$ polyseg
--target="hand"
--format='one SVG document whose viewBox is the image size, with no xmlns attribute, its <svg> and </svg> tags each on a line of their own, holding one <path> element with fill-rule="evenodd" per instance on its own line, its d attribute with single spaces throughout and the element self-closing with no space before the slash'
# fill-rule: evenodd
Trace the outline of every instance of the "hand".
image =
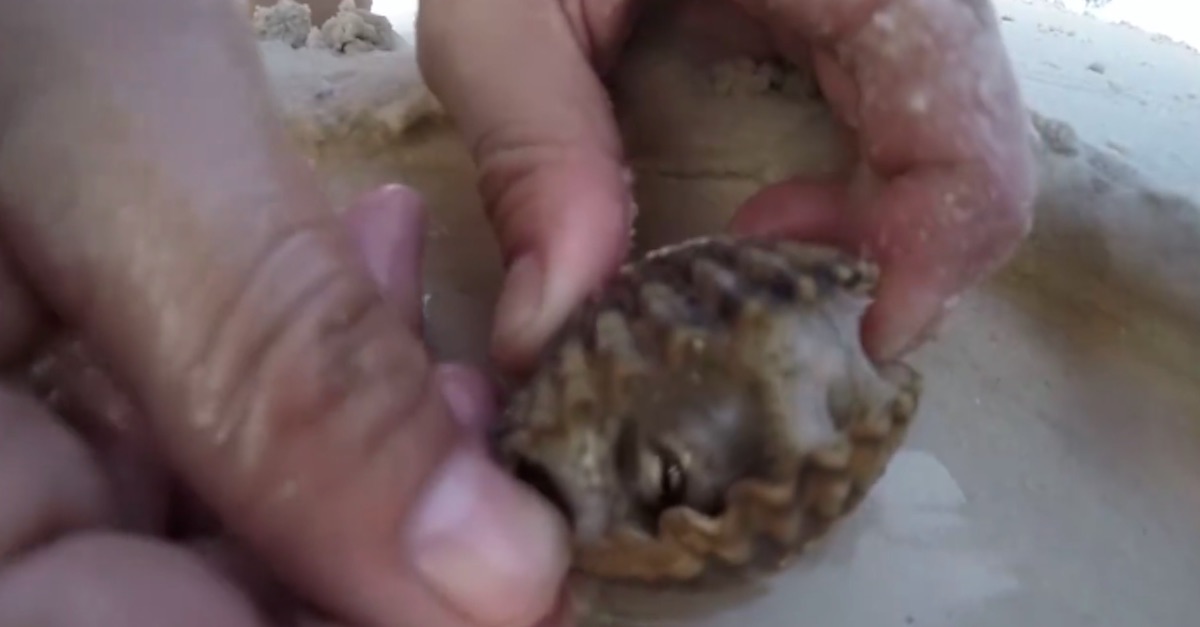
<svg viewBox="0 0 1200 627">
<path fill-rule="evenodd" d="M 291 153 L 266 91 L 250 31 L 231 3 L 134 1 L 95 4 L 48 0 L 12 5 L 0 25 L 0 80 L 0 280 L 0 357 L 12 364 L 41 332 L 76 332 L 134 403 L 126 408 L 147 438 L 135 451 L 165 462 L 255 560 L 322 610 L 355 627 L 531 626 L 552 609 L 567 563 L 566 532 L 560 517 L 535 494 L 506 477 L 486 460 L 477 432 L 489 409 L 476 375 L 432 363 L 418 334 L 421 211 L 413 195 L 400 187 L 381 190 L 348 214 L 351 230 L 333 215 L 303 162 Z M 152 537 L 162 504 L 127 502 L 157 491 L 122 480 L 151 476 L 111 466 L 27 395 L 12 387 L 0 392 L 0 587 L 0 624 L 70 624 L 113 625 L 156 623 L 247 625 L 252 616 L 245 598 L 177 546 Z"/>
<path fill-rule="evenodd" d="M 27 377 L 15 376 L 0 391 L 0 499 L 5 505 L 0 511 L 0 624 L 44 624 L 119 627 L 131 624 L 182 624 L 263 627 L 285 624 L 306 627 L 330 626 L 277 584 L 269 571 L 258 566 L 252 555 L 216 538 L 203 506 L 192 503 L 172 487 L 171 475 L 147 430 L 150 421 L 129 403 L 81 343 L 66 337 L 47 339 Z M 382 292 L 394 298 L 410 326 L 419 324 L 419 268 L 415 261 L 422 215 L 416 196 L 403 187 L 390 187 L 371 194 L 345 213 L 350 229 Z M 464 431 L 478 433 L 493 414 L 487 381 L 478 372 L 455 365 L 440 365 L 432 377 Z M 0 362 L 19 364 L 32 329 L 45 326 L 29 296 L 6 268 L 0 268 L 0 290 L 6 310 L 0 338 L 6 348 Z M 396 241 L 380 241 L 379 233 L 399 235 Z M 37 398 L 48 398 L 49 406 L 38 405 Z"/>
<path fill-rule="evenodd" d="M 859 154 L 872 175 L 831 181 L 794 180 L 763 190 L 739 210 L 730 228 L 736 232 L 781 234 L 837 244 L 880 261 L 884 271 L 878 295 L 864 323 L 864 342 L 877 359 L 893 358 L 919 344 L 960 292 L 985 277 L 1007 259 L 1030 228 L 1034 180 L 1024 111 L 991 6 L 986 0 L 684 0 L 679 10 L 700 12 L 700 29 L 741 29 L 743 36 L 711 39 L 762 44 L 748 53 L 776 52 L 814 65 L 821 86 L 842 121 L 856 131 Z M 526 362 L 580 300 L 614 270 L 627 247 L 631 204 L 616 127 L 599 78 L 615 61 L 638 8 L 638 0 L 587 2 L 572 0 L 439 0 L 422 4 L 418 20 L 419 57 L 431 87 L 460 124 L 483 176 L 482 192 L 510 265 L 497 316 L 495 354 L 510 365 Z"/>
</svg>

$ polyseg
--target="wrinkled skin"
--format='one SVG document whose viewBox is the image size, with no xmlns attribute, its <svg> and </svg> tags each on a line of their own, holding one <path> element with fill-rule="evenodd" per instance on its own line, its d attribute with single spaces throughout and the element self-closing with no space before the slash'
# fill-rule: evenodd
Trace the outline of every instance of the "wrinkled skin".
<svg viewBox="0 0 1200 627">
<path fill-rule="evenodd" d="M 530 626 L 552 610 L 566 562 L 565 531 L 549 507 L 481 461 L 476 434 L 491 412 L 487 387 L 474 371 L 434 364 L 418 339 L 417 268 L 420 204 L 405 189 L 382 189 L 338 223 L 302 163 L 285 149 L 246 30 L 231 7 L 209 1 L 5 2 L 0 42 L 0 365 L 19 372 L 37 346 L 67 330 L 84 338 L 136 404 L 134 424 L 116 428 L 102 411 L 59 417 L 12 382 L 0 389 L 0 623 L 113 627 L 134 624 L 261 626 L 311 617 L 311 604 L 349 626 Z M 722 45 L 752 48 L 768 41 L 794 59 L 816 65 L 823 87 L 846 123 L 859 131 L 859 152 L 878 180 L 785 183 L 752 198 L 734 220 L 734 230 L 782 232 L 864 248 L 885 264 L 884 289 L 863 330 L 874 354 L 887 357 L 915 345 L 953 296 L 1002 262 L 1028 228 L 1032 185 L 1022 108 L 987 5 L 960 0 L 798 0 L 786 2 L 691 1 L 698 37 L 720 27 Z M 619 143 L 599 78 L 613 66 L 639 6 L 630 0 L 438 0 L 422 3 L 420 60 L 434 89 L 461 123 L 484 175 L 482 188 L 511 266 L 495 335 L 495 354 L 504 363 L 519 366 L 623 256 L 631 210 Z M 164 536 L 166 508 L 175 487 L 175 478 L 218 520 L 239 545 L 178 543 Z M 430 491 L 464 474 L 489 498 L 451 497 L 450 521 L 419 525 Z M 451 528 L 481 541 L 474 555 L 445 549 Z M 104 392 L 88 389 L 95 407 L 108 407 Z M 298 605 L 277 584 L 307 600 Z"/>
<path fill-rule="evenodd" d="M 0 390 L 0 509 L 0 625 L 42 624 L 76 627 L 167 624 L 260 627 L 280 624 L 314 627 L 366 624 L 332 622 L 281 586 L 276 576 L 254 561 L 234 539 L 215 537 L 211 513 L 180 487 L 148 430 L 148 417 L 136 410 L 71 337 L 49 339 L 37 363 L 53 365 L 37 379 L 60 393 L 48 407 L 41 405 L 16 374 L 23 370 L 15 352 L 4 355 L 15 375 Z M 414 260 L 424 216 L 418 198 L 405 188 L 388 188 L 366 195 L 345 214 L 348 226 L 378 285 L 401 305 L 397 313 L 414 328 L 420 324 L 419 267 Z M 441 364 L 431 375 L 446 396 L 455 421 L 466 433 L 481 434 L 494 415 L 490 385 L 477 371 L 453 364 Z M 404 242 L 389 252 L 378 234 L 399 227 Z"/>
<path fill-rule="evenodd" d="M 305 161 L 293 151 L 271 100 L 248 22 L 234 2 L 129 0 L 89 3 L 50 0 L 4 3 L 0 31 L 0 282 L 6 366 L 20 370 L 30 350 L 64 331 L 79 336 L 139 411 L 146 444 L 132 449 L 162 463 L 271 576 L 322 610 L 355 627 L 529 627 L 553 609 L 567 565 L 565 525 L 550 506 L 488 461 L 475 425 L 487 412 L 488 391 L 472 370 L 447 388 L 443 370 L 425 348 L 419 328 L 422 216 L 417 199 L 405 188 L 385 188 L 344 223 L 329 204 Z M 189 604 L 212 599 L 215 614 L 184 613 L 199 624 L 255 624 L 234 586 L 215 582 L 163 538 L 152 517 L 116 496 L 130 494 L 103 480 L 107 442 L 96 440 L 89 449 L 65 428 L 51 429 L 49 411 L 28 400 L 6 404 L 5 421 L 41 426 L 2 454 L 1 530 L 13 527 L 0 570 L 0 624 L 177 624 L 171 596 L 149 594 L 173 578 Z M 135 535 L 113 539 L 80 534 L 99 527 Z M 60 600 L 67 583 L 84 595 L 75 607 Z M 112 614 L 89 613 L 92 588 Z M 114 466 L 113 480 L 151 475 Z M 128 558 L 128 571 L 94 565 Z M 141 528 L 110 523 L 141 518 Z"/>
</svg>

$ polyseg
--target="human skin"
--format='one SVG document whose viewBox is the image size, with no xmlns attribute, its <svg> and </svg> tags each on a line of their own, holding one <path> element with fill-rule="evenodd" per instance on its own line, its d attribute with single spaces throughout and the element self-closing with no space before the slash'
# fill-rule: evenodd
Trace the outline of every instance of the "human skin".
<svg viewBox="0 0 1200 627">
<path fill-rule="evenodd" d="M 350 238 L 330 214 L 307 172 L 285 150 L 240 22 L 212 5 L 132 0 L 98 9 L 61 0 L 8 5 L 0 42 L 31 54 L 0 55 L 0 207 L 5 266 L 0 267 L 0 351 L 14 364 L 55 317 L 80 330 L 143 407 L 153 442 L 238 535 L 294 588 L 353 625 L 529 625 L 551 605 L 565 560 L 559 524 L 518 487 L 498 482 L 487 500 L 463 501 L 491 509 L 478 529 L 523 528 L 521 569 L 498 574 L 499 587 L 470 580 L 487 562 L 450 560 L 472 599 L 455 605 L 445 589 L 425 584 L 398 523 L 420 503 L 428 478 L 490 413 L 472 373 L 433 365 L 415 338 L 414 200 L 395 188 L 351 211 Z M 946 0 L 875 2 L 778 2 L 768 22 L 790 26 L 763 38 L 753 4 L 743 3 L 739 41 L 771 43 L 798 59 L 814 59 L 824 87 L 846 123 L 859 129 L 861 154 L 883 180 L 861 193 L 844 182 L 793 181 L 764 191 L 742 209 L 732 228 L 813 237 L 864 249 L 886 262 L 885 289 L 864 331 L 877 356 L 909 349 L 952 296 L 999 264 L 1026 231 L 1032 184 L 1019 99 L 986 5 Z M 421 54 L 426 73 L 473 145 L 499 236 L 513 261 L 531 251 L 541 259 L 513 266 L 495 342 L 497 356 L 509 364 L 523 363 L 556 321 L 624 255 L 630 210 L 619 147 L 598 77 L 612 67 L 637 7 L 633 4 L 440 0 L 423 8 Z M 244 590 L 200 567 L 198 553 L 129 529 L 106 458 L 14 387 L 0 393 L 0 418 L 25 430 L 22 446 L 0 456 L 24 482 L 0 484 L 0 500 L 27 505 L 0 520 L 0 574 L 0 622 L 111 626 L 176 621 L 181 614 L 202 624 L 257 625 L 261 620 Z M 704 24 L 729 29 L 729 3 L 692 4 Z M 53 593 L 62 590 L 89 591 L 105 599 L 109 614 Z M 889 11 L 897 27 L 891 35 L 858 27 Z M 220 405 L 229 431 L 191 421 Z M 321 489 L 278 502 L 296 476 Z M 261 355 L 266 374 L 243 388 L 235 385 Z M 374 364 L 348 363 L 344 356 L 369 343 Z M 991 91 L 977 100 L 963 87 L 984 77 Z M 916 92 L 928 94 L 934 115 L 912 109 Z M 367 311 L 346 329 L 342 312 Z M 548 286 L 519 285 L 541 274 Z M 519 308 L 541 319 L 521 322 Z M 210 305 L 234 299 L 228 311 Z"/>
<path fill-rule="evenodd" d="M 489 397 L 477 373 L 433 364 L 418 331 L 421 214 L 415 196 L 401 188 L 384 189 L 346 222 L 334 216 L 306 163 L 292 151 L 269 95 L 248 22 L 233 2 L 133 0 L 4 2 L 0 33 L 0 282 L 1 358 L 15 368 L 36 344 L 66 330 L 81 337 L 115 383 L 134 400 L 145 441 L 234 536 L 287 585 L 333 616 L 355 626 L 529 626 L 552 609 L 567 562 L 564 522 L 551 507 L 488 462 L 478 433 Z M 178 624 L 178 601 L 197 624 L 248 624 L 250 603 L 230 583 L 208 578 L 192 553 L 155 538 L 154 515 L 126 522 L 102 450 L 87 448 L 43 407 L 11 385 L 0 394 L 0 416 L 24 441 L 0 452 L 0 617 L 3 624 Z M 104 599 L 105 613 L 59 597 L 63 588 Z"/>
<path fill-rule="evenodd" d="M 53 403 L 57 416 L 14 382 L 0 387 L 0 503 L 0 623 L 111 627 L 133 624 L 220 625 L 227 627 L 263 627 L 280 624 L 314 627 L 373 624 L 331 622 L 281 586 L 271 572 L 240 547 L 207 535 L 207 515 L 180 520 L 196 509 L 186 496 L 173 492 L 163 460 L 156 453 L 147 422 L 95 364 L 89 351 L 76 351 L 69 337 L 40 348 L 38 353 L 56 358 L 45 376 L 63 400 Z M 396 299 L 400 317 L 413 326 L 419 321 L 419 270 L 412 247 L 424 222 L 417 196 L 403 187 L 388 187 L 367 194 L 345 212 L 346 222 L 379 288 Z M 439 365 L 432 377 L 445 394 L 458 425 L 475 434 L 494 416 L 487 382 L 479 373 L 455 364 Z M 400 226 L 406 235 L 396 242 L 380 241 L 379 235 Z M 23 371 L 22 360 L 9 353 L 3 362 Z M 1 292 L 9 304 L 14 291 Z"/>
<path fill-rule="evenodd" d="M 863 341 L 875 359 L 894 359 L 925 341 L 961 292 L 988 276 L 1009 258 L 1030 228 L 1035 182 L 1026 115 L 991 4 L 985 0 L 683 0 L 678 3 L 700 44 L 724 48 L 721 53 L 781 54 L 799 63 L 811 64 L 832 109 L 857 138 L 858 168 L 836 180 L 795 179 L 764 189 L 740 207 L 729 227 L 733 232 L 782 235 L 831 243 L 876 259 L 884 269 L 881 284 L 863 325 Z M 430 0 L 421 3 L 417 26 L 419 59 L 427 81 L 459 125 L 481 174 L 480 188 L 509 266 L 499 303 L 492 352 L 499 362 L 514 367 L 525 365 L 583 296 L 609 275 L 626 254 L 632 201 L 617 129 L 601 79 L 612 70 L 642 4 L 639 0 Z"/>
</svg>

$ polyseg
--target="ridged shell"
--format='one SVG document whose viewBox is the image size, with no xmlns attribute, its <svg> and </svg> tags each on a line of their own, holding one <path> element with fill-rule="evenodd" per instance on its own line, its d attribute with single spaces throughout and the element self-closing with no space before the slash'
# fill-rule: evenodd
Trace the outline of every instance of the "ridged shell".
<svg viewBox="0 0 1200 627">
<path fill-rule="evenodd" d="M 576 569 L 597 578 L 637 583 L 690 583 L 775 570 L 850 513 L 881 475 L 906 434 L 920 396 L 920 375 L 903 363 L 877 367 L 863 354 L 858 327 L 877 280 L 876 266 L 830 248 L 777 240 L 718 237 L 693 240 L 653 252 L 624 268 L 602 293 L 584 305 L 547 351 L 538 369 L 508 405 L 497 438 L 499 454 L 512 471 L 558 502 L 573 520 Z"/>
</svg>

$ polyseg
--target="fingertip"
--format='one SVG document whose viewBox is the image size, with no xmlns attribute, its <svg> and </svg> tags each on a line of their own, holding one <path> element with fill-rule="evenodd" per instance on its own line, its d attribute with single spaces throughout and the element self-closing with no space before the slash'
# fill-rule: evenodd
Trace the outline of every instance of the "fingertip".
<svg viewBox="0 0 1200 627">
<path fill-rule="evenodd" d="M 947 313 L 957 302 L 957 298 L 950 296 L 944 288 L 931 281 L 929 274 L 900 269 L 889 273 L 886 268 L 874 301 L 863 320 L 862 331 L 864 346 L 872 359 L 882 363 L 898 359 L 918 348 L 932 338 Z"/>
<path fill-rule="evenodd" d="M 409 531 L 409 545 L 417 571 L 436 592 L 463 615 L 473 618 L 481 625 L 505 626 L 534 624 L 553 611 L 569 565 L 566 522 L 549 503 L 499 470 L 488 460 L 479 447 L 468 445 L 451 455 L 431 481 Z"/>
<path fill-rule="evenodd" d="M 502 367 L 512 370 L 524 370 L 532 364 L 539 350 L 588 296 L 603 285 L 626 257 L 630 243 L 633 203 L 628 183 L 615 162 L 604 159 L 590 166 L 545 167 L 533 170 L 527 185 L 534 190 L 519 209 L 498 211 L 496 230 L 511 260 L 497 306 L 492 341 L 492 356 Z"/>
<path fill-rule="evenodd" d="M 504 368 L 519 370 L 526 368 L 533 359 L 534 354 L 546 335 L 546 327 L 553 325 L 554 312 L 547 312 L 544 303 L 544 295 L 546 278 L 542 264 L 536 254 L 527 254 L 514 262 L 509 266 L 497 305 L 491 344 L 492 357 Z"/>
<path fill-rule="evenodd" d="M 801 177 L 768 187 L 746 201 L 734 217 L 728 228 L 734 234 L 748 236 L 771 236 L 840 247 L 854 254 L 863 254 L 861 231 L 844 185 L 823 182 Z M 952 291 L 943 283 L 950 274 L 931 266 L 926 256 L 898 259 L 886 253 L 881 261 L 884 270 L 872 304 L 862 321 L 862 338 L 868 354 L 875 360 L 886 361 L 898 358 L 923 343 L 937 327 L 947 308 Z"/>
<path fill-rule="evenodd" d="M 423 300 L 421 273 L 424 248 L 424 236 L 427 216 L 424 201 L 416 191 L 404 185 L 392 184 L 379 187 L 361 196 L 347 209 L 345 217 L 369 272 L 381 291 L 389 298 L 400 304 L 407 326 L 419 330 L 423 316 Z"/>
</svg>

